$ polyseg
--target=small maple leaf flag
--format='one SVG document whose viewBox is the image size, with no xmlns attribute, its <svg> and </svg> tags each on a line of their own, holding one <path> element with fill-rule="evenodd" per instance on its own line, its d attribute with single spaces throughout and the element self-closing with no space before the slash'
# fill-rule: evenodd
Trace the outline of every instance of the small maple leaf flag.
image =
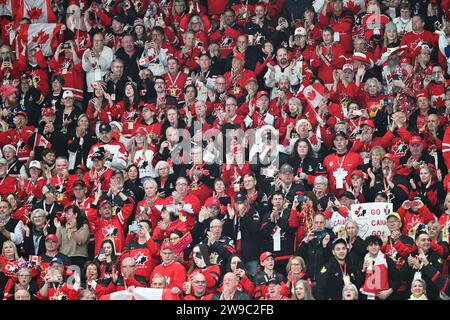
<svg viewBox="0 0 450 320">
<path fill-rule="evenodd" d="M 50 23 L 35 23 L 31 24 L 25 24 L 19 27 L 19 44 L 21 39 L 25 43 L 30 47 L 34 47 L 35 45 L 39 45 L 42 51 L 43 55 L 47 57 L 53 55 L 54 51 L 58 45 L 58 34 L 61 28 L 62 24 Z"/>
<path fill-rule="evenodd" d="M 309 86 L 308 86 L 304 89 L 303 94 L 305 97 L 309 105 L 313 108 L 316 109 L 322 100 L 323 96 L 326 92 L 326 88 L 321 84 L 319 83 L 315 83 Z"/>
<path fill-rule="evenodd" d="M 56 23 L 57 21 L 56 15 L 54 13 L 51 4 L 51 0 L 18 0 L 18 10 L 17 14 L 16 21 L 20 21 L 20 19 L 24 18 L 28 18 L 34 23 Z"/>
</svg>

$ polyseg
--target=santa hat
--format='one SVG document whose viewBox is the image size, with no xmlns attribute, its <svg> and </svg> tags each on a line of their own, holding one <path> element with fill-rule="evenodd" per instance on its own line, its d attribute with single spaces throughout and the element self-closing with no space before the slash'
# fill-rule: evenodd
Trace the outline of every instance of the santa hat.
<svg viewBox="0 0 450 320">
<path fill-rule="evenodd" d="M 316 108 L 322 100 L 323 96 L 328 92 L 326 88 L 320 83 L 316 82 L 311 85 L 306 87 L 303 91 L 303 95 L 308 103 L 312 108 Z"/>
<path fill-rule="evenodd" d="M 15 87 L 9 84 L 4 84 L 4 85 L 0 87 L 0 94 L 3 100 L 4 100 L 10 96 L 16 93 L 17 93 L 18 89 Z"/>
</svg>

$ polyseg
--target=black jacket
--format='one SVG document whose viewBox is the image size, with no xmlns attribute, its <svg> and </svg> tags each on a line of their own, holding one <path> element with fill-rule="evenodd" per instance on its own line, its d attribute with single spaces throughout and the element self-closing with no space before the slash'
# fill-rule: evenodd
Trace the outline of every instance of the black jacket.
<svg viewBox="0 0 450 320">
<path fill-rule="evenodd" d="M 46 252 L 45 245 L 45 237 L 42 232 L 41 234 L 41 238 L 39 239 L 38 248 L 37 248 L 36 247 L 34 243 L 33 236 L 39 234 L 35 230 L 31 223 L 30 224 L 29 222 L 28 227 L 30 230 L 30 236 L 26 237 L 24 233 L 24 239 L 23 248 L 25 252 L 25 257 L 29 257 L 31 255 L 42 255 Z M 38 249 L 37 254 L 35 250 Z"/>
<path fill-rule="evenodd" d="M 267 251 L 274 252 L 279 258 L 284 257 L 288 258 L 293 255 L 294 251 L 295 229 L 289 227 L 288 221 L 290 216 L 290 209 L 288 208 L 281 212 L 280 219 L 275 223 L 270 220 L 271 211 L 267 212 L 264 217 L 262 221 L 261 227 L 262 247 L 262 252 Z M 273 236 L 278 229 L 280 229 L 280 233 L 281 251 L 274 251 L 274 240 Z"/>
<path fill-rule="evenodd" d="M 135 53 L 131 56 L 130 56 L 126 53 L 125 52 L 123 48 L 122 47 L 117 50 L 115 54 L 117 58 L 120 58 L 124 63 L 124 75 L 129 77 L 132 78 L 135 83 L 138 83 L 140 79 L 139 74 L 140 69 L 137 62 L 141 57 L 143 50 L 142 48 L 138 47 L 135 48 Z"/>
<path fill-rule="evenodd" d="M 330 240 L 325 249 L 322 244 L 322 239 L 313 238 L 309 243 L 302 241 L 296 253 L 301 256 L 305 260 L 306 266 L 306 275 L 313 281 L 317 281 L 321 269 L 324 264 L 332 257 L 331 246 L 332 242 L 335 237 L 333 231 L 329 229 L 325 229 L 330 236 Z"/>
<path fill-rule="evenodd" d="M 429 274 L 422 272 L 422 279 L 425 281 L 427 289 L 427 297 L 431 300 L 435 300 L 439 299 L 439 294 L 440 288 L 436 286 Z M 417 270 L 413 269 L 406 261 L 400 269 L 401 279 L 407 282 L 407 288 L 411 288 L 412 281 Z M 435 268 L 440 272 L 442 271 L 442 260 L 440 256 L 436 252 L 429 250 L 426 254 L 426 256 L 431 265 Z M 414 257 L 418 256 L 418 251 L 416 250 L 410 254 Z"/>
<path fill-rule="evenodd" d="M 232 300 L 252 300 L 250 296 L 247 293 L 239 291 L 236 291 L 234 295 Z M 221 293 L 217 293 L 210 299 L 213 300 L 220 300 L 222 294 Z"/>
<path fill-rule="evenodd" d="M 367 251 L 366 248 L 364 240 L 357 236 L 353 244 L 352 245 L 351 249 L 348 249 L 348 257 L 351 263 L 355 266 L 359 265 L 359 263 L 364 257 Z M 347 238 L 347 242 L 348 244 L 348 240 Z"/>
<path fill-rule="evenodd" d="M 355 284 L 356 274 L 355 269 L 353 265 L 352 266 L 347 258 L 345 266 L 342 269 L 335 257 L 331 257 L 329 262 L 324 265 L 321 270 L 317 280 L 317 284 L 314 296 L 318 300 L 342 300 L 342 291 L 344 287 L 344 276 L 342 270 L 344 269 L 349 277 L 351 282 Z"/>
<path fill-rule="evenodd" d="M 237 247 L 237 239 L 238 231 L 241 231 L 241 247 L 242 253 L 241 255 L 244 262 L 250 262 L 248 261 L 258 260 L 261 250 L 260 227 L 260 214 L 251 207 L 250 207 L 248 212 L 242 217 L 238 217 L 237 213 L 233 219 L 226 219 L 223 226 L 223 233 L 232 239 Z"/>
</svg>

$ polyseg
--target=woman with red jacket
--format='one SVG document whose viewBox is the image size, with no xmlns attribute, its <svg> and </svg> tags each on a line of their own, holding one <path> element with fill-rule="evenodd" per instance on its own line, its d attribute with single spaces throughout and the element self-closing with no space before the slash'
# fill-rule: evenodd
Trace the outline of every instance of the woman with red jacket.
<svg viewBox="0 0 450 320">
<path fill-rule="evenodd" d="M 155 228 L 161 220 L 161 211 L 157 208 L 162 208 L 163 204 L 164 204 L 165 200 L 159 196 L 158 192 L 158 186 L 154 179 L 148 178 L 143 184 L 145 195 L 144 199 L 137 204 L 136 211 L 136 217 L 140 214 L 145 213 L 149 218 L 151 222 L 152 228 Z"/>
<path fill-rule="evenodd" d="M 357 100 L 362 109 L 366 109 L 370 117 L 374 118 L 377 112 L 381 107 L 381 101 L 383 101 L 385 97 L 381 92 L 381 85 L 379 81 L 375 78 L 370 78 L 365 82 L 364 88 L 352 86 L 347 87 L 347 93 L 349 98 Z"/>
<path fill-rule="evenodd" d="M 195 274 L 200 273 L 205 276 L 207 293 L 211 294 L 215 293 L 218 285 L 221 271 L 220 269 L 220 265 L 214 265 L 210 264 L 208 248 L 206 245 L 198 244 L 193 247 L 192 253 L 193 257 L 193 262 L 189 269 L 187 273 L 189 282 Z"/>
<path fill-rule="evenodd" d="M 298 256 L 292 256 L 289 260 L 286 267 L 287 277 L 287 285 L 290 289 L 290 297 L 295 289 L 296 284 L 299 280 L 303 280 L 307 281 L 308 285 L 312 288 L 312 284 L 311 279 L 306 277 L 306 265 L 302 257 Z"/>
<path fill-rule="evenodd" d="M 233 272 L 239 279 L 237 290 L 247 293 L 248 295 L 252 297 L 254 296 L 255 286 L 248 276 L 241 258 L 238 254 L 234 254 L 229 257 L 228 265 L 227 263 L 225 274 L 229 272 Z M 222 287 L 216 291 L 221 292 L 222 291 Z"/>
<path fill-rule="evenodd" d="M 185 222 L 180 219 L 180 214 L 178 208 L 174 205 L 165 205 L 161 210 L 161 216 L 162 220 L 158 223 L 154 230 L 152 237 L 153 240 L 163 242 L 164 240 L 169 238 L 171 232 L 175 230 L 179 230 L 184 234 L 189 230 Z"/>
<path fill-rule="evenodd" d="M 109 94 L 106 93 L 106 88 L 104 82 L 98 82 L 94 91 L 94 97 L 89 101 L 86 113 L 90 121 L 92 129 L 93 127 L 94 129 L 97 123 L 109 123 L 112 121 L 120 118 L 120 109 L 115 105 L 113 103 Z"/>
<path fill-rule="evenodd" d="M 24 201 L 29 205 L 31 205 L 33 201 L 37 201 L 42 200 L 43 196 L 42 191 L 43 187 L 48 183 L 47 179 L 43 177 L 43 171 L 41 168 L 41 163 L 35 160 L 30 162 L 28 166 L 29 178 L 25 179 L 19 176 L 18 181 L 18 189 L 17 196 Z"/>
<path fill-rule="evenodd" d="M 242 188 L 243 184 L 243 178 L 246 174 L 250 174 L 251 172 L 250 166 L 248 161 L 245 161 L 245 151 L 237 141 L 235 138 L 231 142 L 231 150 L 227 153 L 226 158 L 226 163 L 222 164 L 222 178 L 226 185 L 226 195 L 232 196 L 236 193 L 240 192 Z"/>
<path fill-rule="evenodd" d="M 139 106 L 140 102 L 140 98 L 136 83 L 132 82 L 127 82 L 124 89 L 125 93 L 122 101 L 118 102 L 115 106 L 120 110 L 119 114 L 121 115 L 120 121 L 123 125 L 123 130 L 122 134 L 127 138 L 130 138 L 135 125 L 140 118 L 140 111 Z"/>
<path fill-rule="evenodd" d="M 27 48 L 27 46 L 23 46 L 17 62 L 18 69 L 21 73 L 25 73 L 30 74 L 32 78 L 32 82 L 33 86 L 41 92 L 44 96 L 48 95 L 49 91 L 49 81 L 48 66 L 47 61 L 39 47 L 31 48 Z"/>
<path fill-rule="evenodd" d="M 102 244 L 99 255 L 95 258 L 94 263 L 98 264 L 99 268 L 99 275 L 98 280 L 103 281 L 110 280 L 114 268 L 118 269 L 119 265 L 118 266 L 119 261 L 115 253 L 114 242 L 109 239 L 105 239 Z"/>
</svg>

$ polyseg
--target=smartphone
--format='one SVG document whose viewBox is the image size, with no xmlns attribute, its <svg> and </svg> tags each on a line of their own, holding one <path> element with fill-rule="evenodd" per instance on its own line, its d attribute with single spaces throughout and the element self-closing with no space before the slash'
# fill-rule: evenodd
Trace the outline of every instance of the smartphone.
<svg viewBox="0 0 450 320">
<path fill-rule="evenodd" d="M 196 252 L 195 254 L 194 252 L 194 257 L 198 259 L 202 259 L 203 257 L 201 253 L 200 252 Z"/>
<path fill-rule="evenodd" d="M 358 116 L 362 116 L 362 111 L 360 110 L 353 110 L 353 115 Z"/>
<path fill-rule="evenodd" d="M 236 269 L 240 269 L 245 270 L 244 265 L 242 261 L 238 261 L 237 264 Z"/>
<path fill-rule="evenodd" d="M 62 49 L 69 49 L 70 48 L 70 44 L 69 43 L 65 43 L 62 45 Z"/>
<path fill-rule="evenodd" d="M 137 222 L 138 221 L 133 221 L 131 225 L 129 227 L 129 232 L 138 232 L 139 230 L 139 226 Z"/>
</svg>

